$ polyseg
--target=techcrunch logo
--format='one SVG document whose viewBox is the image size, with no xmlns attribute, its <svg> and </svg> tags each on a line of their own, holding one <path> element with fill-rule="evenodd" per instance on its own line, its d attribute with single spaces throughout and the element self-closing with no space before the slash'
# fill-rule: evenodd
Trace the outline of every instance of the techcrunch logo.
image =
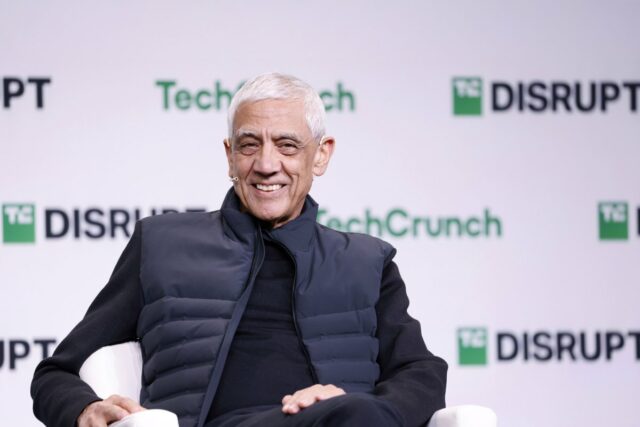
<svg viewBox="0 0 640 427">
<path fill-rule="evenodd" d="M 630 346 L 636 361 L 640 361 L 640 330 L 626 331 L 558 331 L 539 330 L 522 332 L 500 331 L 495 334 L 495 362 L 499 363 L 519 361 L 534 363 L 571 362 L 583 361 L 587 362 L 604 361 L 610 361 L 623 357 L 614 354 L 623 350 L 626 344 Z M 462 327 L 457 329 L 458 364 L 464 366 L 483 366 L 489 364 L 489 333 L 486 327 Z"/>
<path fill-rule="evenodd" d="M 3 243 L 31 243 L 35 242 L 35 204 L 5 204 L 2 206 L 3 228 Z"/>
<path fill-rule="evenodd" d="M 191 89 L 180 86 L 176 80 L 156 80 L 155 84 L 161 91 L 162 106 L 163 110 L 168 111 L 183 110 L 181 111 L 194 110 L 207 111 L 211 110 L 220 111 L 226 111 L 234 95 L 244 83 L 243 81 L 233 86 L 224 86 L 220 80 L 214 81 L 211 87 Z M 319 95 L 324 103 L 326 111 L 356 111 L 356 98 L 353 92 L 344 88 L 343 82 L 337 82 L 335 88 L 319 90 Z"/>
<path fill-rule="evenodd" d="M 598 218 L 599 240 L 628 240 L 629 236 L 629 217 L 630 215 L 628 203 L 623 201 L 608 201 L 598 203 Z M 640 237 L 640 207 L 638 207 L 636 217 L 637 233 Z"/>
<path fill-rule="evenodd" d="M 453 109 L 454 115 L 482 115 L 482 79 L 478 77 L 457 77 L 452 79 L 453 91 Z"/>
<path fill-rule="evenodd" d="M 364 233 L 380 237 L 389 236 L 399 238 L 408 237 L 417 238 L 423 236 L 437 238 L 437 237 L 452 238 L 462 237 L 479 238 L 501 237 L 503 232 L 502 219 L 492 214 L 488 208 L 483 210 L 482 214 L 465 218 L 459 217 L 434 217 L 419 215 L 414 215 L 407 210 L 402 208 L 391 209 L 379 215 L 366 208 L 362 214 L 341 218 L 330 214 L 327 209 L 319 209 L 318 214 L 318 223 L 340 231 Z"/>
<path fill-rule="evenodd" d="M 458 360 L 460 365 L 487 365 L 487 332 L 486 328 L 459 328 L 457 333 L 458 349 Z"/>
<path fill-rule="evenodd" d="M 153 208 L 146 210 L 139 208 L 104 208 L 93 207 L 85 209 L 77 208 L 68 210 L 57 208 L 45 208 L 41 216 L 44 227 L 44 240 L 54 240 L 69 237 L 75 239 L 87 238 L 92 239 L 130 237 L 136 221 L 146 216 L 179 212 L 176 208 Z M 8 244 L 24 243 L 31 244 L 36 243 L 36 206 L 32 203 L 6 203 L 2 205 L 3 228 L 2 232 L 3 243 Z M 206 208 L 185 208 L 185 212 L 205 212 Z"/>
<path fill-rule="evenodd" d="M 510 111 L 542 113 L 547 112 L 590 113 L 597 112 L 607 113 L 615 103 L 618 109 L 623 108 L 631 112 L 637 112 L 640 95 L 640 81 L 611 81 L 607 80 L 582 82 L 578 81 L 543 81 L 539 80 L 508 82 L 504 81 L 492 81 L 487 83 L 489 102 L 485 104 L 484 99 L 483 79 L 477 76 L 471 77 L 456 76 L 452 78 L 453 115 L 458 116 L 481 116 L 483 112 L 483 105 L 488 104 L 490 112 L 502 113 Z"/>
</svg>

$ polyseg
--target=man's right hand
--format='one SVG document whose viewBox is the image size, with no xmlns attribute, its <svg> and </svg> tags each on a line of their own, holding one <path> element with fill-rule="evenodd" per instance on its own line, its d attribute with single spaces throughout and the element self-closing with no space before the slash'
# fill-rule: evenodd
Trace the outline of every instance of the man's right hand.
<svg viewBox="0 0 640 427">
<path fill-rule="evenodd" d="M 133 400 L 128 398 L 117 395 L 113 395 L 104 400 L 91 403 L 84 409 L 78 418 L 77 423 L 77 427 L 105 427 L 110 423 L 117 421 L 132 413 L 138 412 L 145 409 Z"/>
</svg>

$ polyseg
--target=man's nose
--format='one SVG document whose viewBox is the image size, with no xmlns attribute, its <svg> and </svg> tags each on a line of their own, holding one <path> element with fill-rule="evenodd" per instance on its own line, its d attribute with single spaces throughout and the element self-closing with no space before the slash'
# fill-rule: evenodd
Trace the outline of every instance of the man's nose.
<svg viewBox="0 0 640 427">
<path fill-rule="evenodd" d="M 254 171 L 263 175 L 270 175 L 280 171 L 281 164 L 276 147 L 270 142 L 266 142 L 256 154 L 254 165 Z"/>
</svg>

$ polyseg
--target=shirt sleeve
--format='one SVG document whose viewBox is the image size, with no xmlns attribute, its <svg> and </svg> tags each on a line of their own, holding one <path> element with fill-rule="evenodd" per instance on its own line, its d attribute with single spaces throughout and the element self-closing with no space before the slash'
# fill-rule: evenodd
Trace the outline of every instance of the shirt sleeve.
<svg viewBox="0 0 640 427">
<path fill-rule="evenodd" d="M 432 354 L 427 348 L 422 337 L 419 322 L 407 313 L 409 302 L 404 284 L 396 264 L 388 258 L 383 273 L 380 298 L 376 307 L 378 319 L 377 337 L 379 341 L 379 353 L 378 360 L 381 370 L 381 375 L 373 393 L 380 398 L 391 403 L 402 416 L 406 427 L 424 426 L 436 410 L 445 407 L 445 398 L 447 363 L 442 359 Z"/>
<path fill-rule="evenodd" d="M 139 279 L 141 240 L 140 222 L 137 222 L 132 237 L 119 259 L 108 282 L 92 303 L 83 319 L 58 346 L 52 356 L 44 360 L 37 366 L 31 386 L 34 415 L 49 427 L 72 427 L 76 425 L 77 418 L 85 407 L 94 401 L 101 400 L 89 386 L 79 378 L 78 373 L 85 360 L 94 352 L 104 346 L 135 340 L 137 320 L 143 305 L 143 297 Z"/>
</svg>

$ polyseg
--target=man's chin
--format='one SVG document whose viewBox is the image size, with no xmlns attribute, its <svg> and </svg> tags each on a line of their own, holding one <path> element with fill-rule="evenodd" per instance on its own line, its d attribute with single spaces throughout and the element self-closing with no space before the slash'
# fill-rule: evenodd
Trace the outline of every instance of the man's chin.
<svg viewBox="0 0 640 427">
<path fill-rule="evenodd" d="M 256 209 L 252 209 L 250 206 L 249 213 L 259 220 L 263 222 L 268 223 L 275 227 L 287 221 L 288 221 L 286 211 L 284 210 L 274 210 Z"/>
</svg>

